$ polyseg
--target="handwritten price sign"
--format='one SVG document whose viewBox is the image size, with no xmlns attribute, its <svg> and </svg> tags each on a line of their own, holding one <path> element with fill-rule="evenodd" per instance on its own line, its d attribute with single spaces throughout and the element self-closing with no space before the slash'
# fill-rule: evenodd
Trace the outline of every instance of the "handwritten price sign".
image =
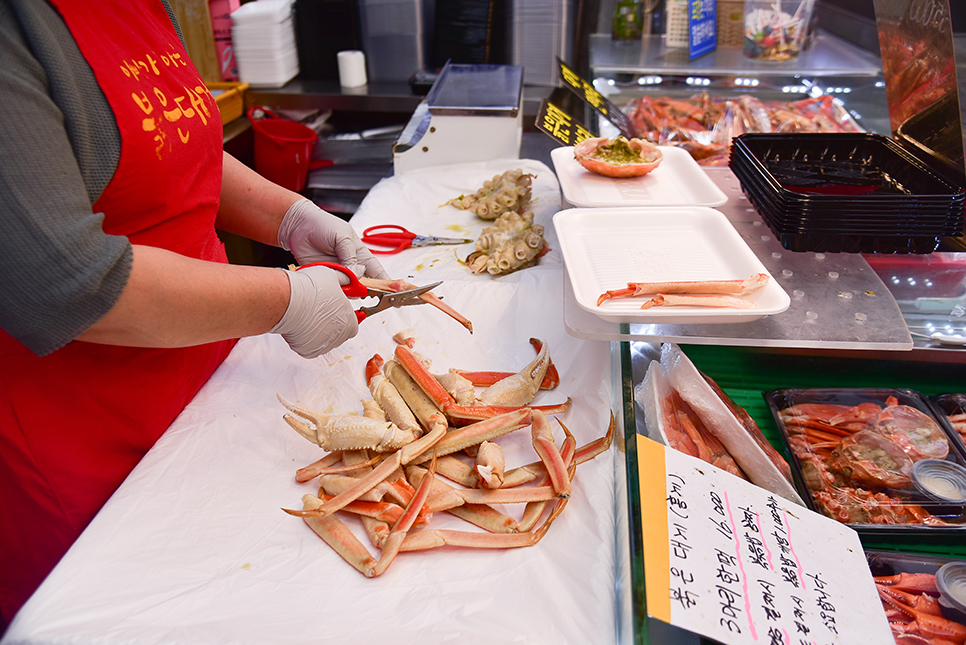
<svg viewBox="0 0 966 645">
<path fill-rule="evenodd" d="M 816 645 L 857 643 L 890 645 L 894 643 L 857 534 L 847 526 L 806 509 L 703 462 L 638 435 L 637 439 L 647 610 L 652 617 L 727 644 L 762 643 L 792 645 Z"/>
</svg>

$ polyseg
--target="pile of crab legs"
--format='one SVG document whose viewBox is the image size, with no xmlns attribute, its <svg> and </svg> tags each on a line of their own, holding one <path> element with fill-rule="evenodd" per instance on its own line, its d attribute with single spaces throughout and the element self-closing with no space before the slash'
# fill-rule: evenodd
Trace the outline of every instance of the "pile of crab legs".
<svg viewBox="0 0 966 645">
<path fill-rule="evenodd" d="M 448 545 L 472 548 L 511 548 L 531 546 L 540 541 L 566 506 L 577 466 L 608 450 L 614 436 L 613 416 L 605 436 L 580 447 L 567 427 L 558 420 L 566 438 L 558 449 L 548 416 L 567 411 L 572 401 L 546 406 L 528 405 L 540 389 L 553 389 L 560 381 L 546 343 L 531 338 L 538 356 L 518 373 L 451 371 L 442 375 L 432 375 L 425 361 L 412 350 L 412 339 L 398 338 L 393 360 L 385 361 L 378 353 L 367 362 L 366 377 L 372 400 L 363 401 L 364 415 L 323 415 L 278 397 L 289 412 L 282 418 L 301 435 L 329 452 L 322 459 L 299 470 L 295 479 L 304 483 L 320 477 L 319 495 L 304 494 L 302 510 L 282 509 L 301 518 L 346 561 L 369 578 L 383 574 L 399 552 L 431 549 Z M 497 438 L 530 425 L 533 448 L 540 460 L 508 471 Z M 473 524 L 485 531 L 464 531 L 428 528 L 431 514 L 444 511 Z M 376 559 L 337 514 L 337 510 L 358 515 L 371 543 L 382 552 Z M 526 504 L 520 520 L 500 512 L 492 504 Z M 460 453 L 476 455 L 474 466 L 455 456 Z M 441 475 L 458 485 L 450 485 L 435 476 Z M 486 388 L 477 399 L 476 387 Z"/>
<path fill-rule="evenodd" d="M 873 577 L 897 645 L 942 645 L 951 644 L 962 645 L 966 640 L 966 626 L 945 617 L 940 604 L 937 599 L 939 592 L 935 582 L 935 575 L 926 573 L 912 573 L 902 572 L 895 575 Z"/>
</svg>

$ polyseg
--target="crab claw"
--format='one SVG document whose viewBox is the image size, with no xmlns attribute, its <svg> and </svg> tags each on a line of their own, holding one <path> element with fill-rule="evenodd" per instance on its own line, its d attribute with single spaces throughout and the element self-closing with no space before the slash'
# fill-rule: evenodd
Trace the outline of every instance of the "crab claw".
<svg viewBox="0 0 966 645">
<path fill-rule="evenodd" d="M 393 451 L 414 441 L 413 432 L 405 432 L 391 422 L 353 415 L 324 415 L 291 403 L 279 394 L 278 400 L 292 413 L 284 415 L 283 419 L 304 438 L 328 451 L 370 449 L 380 452 Z"/>
<path fill-rule="evenodd" d="M 480 398 L 482 404 L 495 406 L 519 406 L 528 405 L 538 391 L 550 364 L 548 344 L 544 342 L 534 360 L 522 370 L 499 381 L 485 390 Z"/>
</svg>

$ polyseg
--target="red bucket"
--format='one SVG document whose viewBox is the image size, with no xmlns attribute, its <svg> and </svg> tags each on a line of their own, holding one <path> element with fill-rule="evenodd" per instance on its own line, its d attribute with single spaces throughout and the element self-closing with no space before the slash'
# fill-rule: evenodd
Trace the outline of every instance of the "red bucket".
<svg viewBox="0 0 966 645">
<path fill-rule="evenodd" d="M 277 184 L 296 192 L 301 191 L 305 186 L 311 162 L 313 148 L 318 139 L 317 133 L 303 124 L 283 119 L 263 106 L 253 106 L 246 112 L 254 130 L 254 146 L 255 168 L 259 174 Z M 264 113 L 266 118 L 255 119 L 253 114 L 256 109 Z"/>
</svg>

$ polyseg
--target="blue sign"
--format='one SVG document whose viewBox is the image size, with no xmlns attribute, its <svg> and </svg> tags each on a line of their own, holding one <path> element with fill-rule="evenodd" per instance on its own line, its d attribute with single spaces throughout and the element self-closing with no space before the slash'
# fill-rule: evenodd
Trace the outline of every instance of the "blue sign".
<svg viewBox="0 0 966 645">
<path fill-rule="evenodd" d="M 716 49 L 716 0 L 688 0 L 689 22 L 689 58 L 693 60 Z"/>
</svg>

